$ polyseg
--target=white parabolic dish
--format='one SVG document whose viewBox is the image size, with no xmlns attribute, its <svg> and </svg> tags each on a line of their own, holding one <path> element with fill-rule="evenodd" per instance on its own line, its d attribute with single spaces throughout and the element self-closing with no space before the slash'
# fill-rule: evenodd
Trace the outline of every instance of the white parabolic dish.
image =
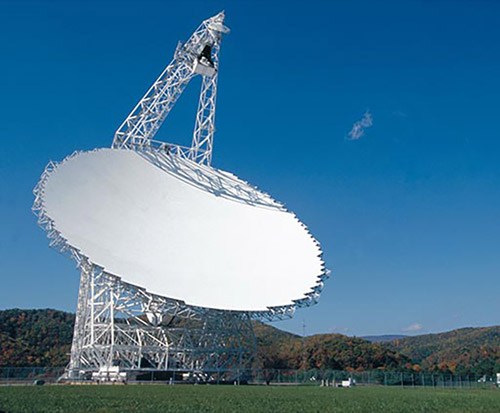
<svg viewBox="0 0 500 413">
<path fill-rule="evenodd" d="M 173 155 L 155 152 L 140 152 L 124 149 L 99 149 L 69 157 L 55 167 L 44 182 L 42 200 L 44 212 L 67 243 L 107 272 L 157 295 L 180 300 L 190 305 L 224 310 L 247 311 L 263 311 L 269 307 L 293 304 L 293 300 L 301 299 L 318 283 L 325 270 L 319 245 L 299 220 L 280 203 L 231 174 Z"/>
</svg>

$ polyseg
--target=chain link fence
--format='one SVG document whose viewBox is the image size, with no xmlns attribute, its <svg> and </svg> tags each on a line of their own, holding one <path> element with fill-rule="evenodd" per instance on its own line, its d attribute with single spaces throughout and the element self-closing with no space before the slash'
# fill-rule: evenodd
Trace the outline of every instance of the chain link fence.
<svg viewBox="0 0 500 413">
<path fill-rule="evenodd" d="M 497 376 L 469 374 L 459 375 L 432 373 L 416 373 L 385 371 L 372 371 L 354 372 L 330 370 L 288 370 L 264 369 L 243 371 L 235 370 L 227 370 L 211 373 L 194 373 L 162 371 L 143 371 L 139 373 L 128 373 L 127 383 L 157 383 L 172 384 L 195 383 L 228 384 L 287 385 L 300 385 L 341 387 L 348 382 L 357 386 L 384 386 L 446 388 L 474 388 L 497 387 Z M 65 367 L 0 367 L 0 385 L 13 384 L 35 384 L 58 383 L 65 372 Z M 90 375 L 84 382 L 94 382 Z"/>
</svg>

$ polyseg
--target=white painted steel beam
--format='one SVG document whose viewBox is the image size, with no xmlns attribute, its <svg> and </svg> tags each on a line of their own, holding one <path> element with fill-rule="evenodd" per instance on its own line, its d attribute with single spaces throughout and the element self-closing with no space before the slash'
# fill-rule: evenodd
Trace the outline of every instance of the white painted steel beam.
<svg viewBox="0 0 500 413">
<path fill-rule="evenodd" d="M 192 145 L 189 156 L 193 160 L 205 164 L 210 164 L 212 155 L 216 97 L 220 43 L 223 33 L 228 33 L 229 29 L 224 26 L 224 11 L 211 18 L 205 20 L 185 43 L 180 43 L 175 51 L 174 58 L 121 125 L 116 132 L 112 144 L 112 148 L 121 148 L 144 149 L 150 146 L 152 140 L 189 82 L 196 75 L 202 75 L 202 85 L 197 113 Z"/>
</svg>

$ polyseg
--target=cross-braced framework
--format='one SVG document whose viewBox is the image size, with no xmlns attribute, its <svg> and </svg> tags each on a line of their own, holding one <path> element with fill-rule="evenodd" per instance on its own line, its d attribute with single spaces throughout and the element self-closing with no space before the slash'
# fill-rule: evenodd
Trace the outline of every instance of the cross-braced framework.
<svg viewBox="0 0 500 413">
<path fill-rule="evenodd" d="M 217 87 L 217 75 L 210 77 L 206 76 L 203 77 L 199 102 L 192 144 L 192 152 L 191 159 L 199 163 L 210 165 L 211 163 L 213 144 L 213 138 L 215 130 L 215 111 Z M 215 52 L 213 61 L 215 69 L 218 70 L 218 55 L 219 45 L 215 43 L 214 48 Z"/>
<path fill-rule="evenodd" d="M 92 372 L 107 371 L 113 366 L 128 374 L 136 374 L 142 371 L 178 371 L 189 372 L 200 380 L 210 380 L 210 374 L 230 370 L 234 372 L 234 380 L 242 376 L 250 365 L 256 348 L 251 321 L 275 321 L 291 318 L 297 308 L 307 307 L 318 301 L 325 282 L 330 273 L 326 267 L 309 293 L 287 305 L 270 307 L 262 311 L 223 311 L 188 305 L 183 301 L 151 294 L 143 288 L 126 283 L 120 278 L 105 271 L 67 241 L 56 228 L 53 221 L 46 213 L 44 202 L 44 194 L 46 183 L 52 173 L 61 165 L 80 154 L 75 152 L 59 163 L 49 162 L 34 190 L 35 200 L 32 210 L 38 217 L 38 224 L 46 231 L 50 246 L 74 259 L 81 272 L 81 276 L 71 357 L 66 378 L 70 380 L 87 379 Z M 255 198 L 243 188 L 235 188 L 230 176 L 226 177 L 227 181 L 219 180 L 216 188 L 204 187 L 214 183 L 203 178 L 206 166 L 200 165 L 196 171 L 186 170 L 184 179 L 194 181 L 197 176 L 197 184 L 209 191 L 216 191 L 221 196 L 259 205 L 270 202 L 265 198 Z M 182 158 L 180 152 L 172 151 L 166 156 L 162 145 L 139 152 L 160 168 L 167 170 L 175 167 L 177 157 Z M 108 374 L 98 377 L 102 380 L 117 379 Z"/>
<path fill-rule="evenodd" d="M 151 294 L 143 288 L 129 284 L 95 264 L 78 249 L 69 244 L 57 229 L 45 210 L 44 195 L 46 181 L 60 164 L 49 162 L 34 190 L 35 200 L 32 210 L 38 216 L 38 224 L 46 231 L 50 246 L 73 258 L 81 272 L 81 276 L 70 364 L 65 378 L 72 380 L 86 379 L 93 373 L 101 380 L 114 380 L 109 373 L 136 374 L 147 371 L 187 372 L 201 380 L 209 380 L 222 371 L 234 371 L 237 380 L 251 364 L 255 350 L 255 340 L 252 328 L 252 320 L 273 321 L 291 318 L 296 309 L 316 304 L 329 273 L 325 267 L 310 291 L 292 304 L 270 307 L 263 311 L 225 311 L 191 306 L 182 301 Z M 203 22 L 187 41 L 178 45 L 174 58 L 116 132 L 112 147 L 118 149 L 132 149 L 160 168 L 169 171 L 176 169 L 179 158 L 191 164 L 178 173 L 179 178 L 209 192 L 248 204 L 284 209 L 284 206 L 250 185 L 245 189 L 227 173 L 209 169 L 212 157 L 219 54 L 222 34 L 230 32 L 224 25 L 224 13 L 222 12 Z M 189 81 L 197 74 L 203 77 L 191 148 L 152 140 Z M 63 160 L 61 164 L 77 156 L 76 152 Z M 211 178 L 213 174 L 218 174 L 215 182 Z"/>
<path fill-rule="evenodd" d="M 182 303 L 149 294 L 141 288 L 122 282 L 119 278 L 109 275 L 100 267 L 85 262 L 81 266 L 80 289 L 70 361 L 67 374 L 68 378 L 75 380 L 87 378 L 90 372 L 106 370 L 113 366 L 131 374 L 148 371 L 189 372 L 201 379 L 207 379 L 209 374 L 216 374 L 231 368 L 244 372 L 251 362 L 255 346 L 250 313 L 210 310 L 186 306 Z"/>
<path fill-rule="evenodd" d="M 225 15 L 221 12 L 215 16 L 204 21 L 185 43 L 179 43 L 175 52 L 174 58 L 151 87 L 118 129 L 113 140 L 112 148 L 146 148 L 151 145 L 151 141 L 189 82 L 195 76 L 200 74 L 203 78 L 192 144 L 189 157 L 199 163 L 210 164 L 212 155 L 213 137 L 215 130 L 215 111 L 220 43 L 223 33 L 228 33 L 229 29 L 223 24 Z"/>
</svg>

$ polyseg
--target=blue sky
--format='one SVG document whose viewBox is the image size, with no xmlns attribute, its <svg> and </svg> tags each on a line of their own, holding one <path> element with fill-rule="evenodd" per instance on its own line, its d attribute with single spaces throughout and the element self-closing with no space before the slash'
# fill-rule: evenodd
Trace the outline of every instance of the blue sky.
<svg viewBox="0 0 500 413">
<path fill-rule="evenodd" d="M 0 308 L 54 308 L 75 311 L 79 276 L 73 262 L 49 249 L 45 236 L 31 213 L 32 190 L 49 159 L 60 160 L 73 151 L 109 146 L 116 128 L 170 60 L 178 40 L 185 40 L 202 20 L 225 8 L 231 32 L 222 42 L 214 165 L 234 172 L 285 202 L 309 227 L 323 245 L 325 260 L 333 272 L 318 306 L 297 311 L 295 319 L 274 325 L 299 333 L 305 320 L 306 333 L 337 332 L 353 335 L 436 332 L 461 327 L 499 324 L 500 191 L 499 92 L 500 55 L 498 51 L 500 3 L 480 1 L 342 1 L 204 1 L 168 2 L 20 2 L 0 2 L 0 140 L 0 215 L 2 230 L 0 237 Z M 180 99 L 158 137 L 182 144 L 190 143 L 199 87 L 195 81 Z M 359 139 L 349 140 L 349 132 L 368 110 L 374 120 Z"/>
</svg>

